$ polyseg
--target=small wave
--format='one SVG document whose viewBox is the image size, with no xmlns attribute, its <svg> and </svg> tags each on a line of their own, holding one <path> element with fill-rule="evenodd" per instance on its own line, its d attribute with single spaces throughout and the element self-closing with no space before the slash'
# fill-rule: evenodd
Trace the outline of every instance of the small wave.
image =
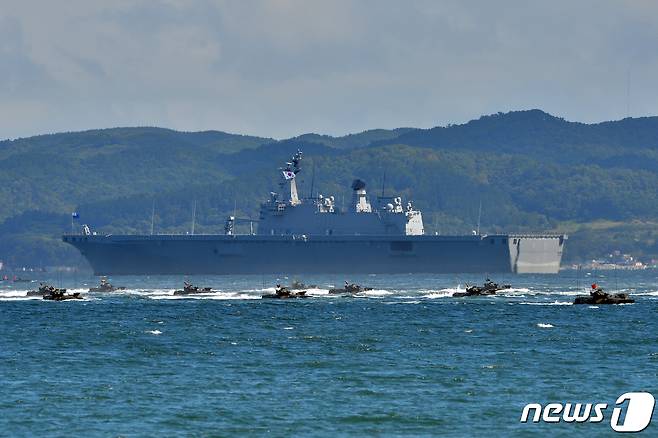
<svg viewBox="0 0 658 438">
<path fill-rule="evenodd" d="M 430 293 L 421 296 L 424 298 L 427 298 L 431 299 L 440 298 L 452 297 L 454 293 L 459 292 L 465 292 L 465 289 L 455 288 L 444 288 L 446 289 L 441 289 L 437 291 L 426 291 Z"/>
<path fill-rule="evenodd" d="M 162 334 L 162 332 L 158 330 L 151 330 L 146 332 L 154 335 L 158 335 Z"/>
<path fill-rule="evenodd" d="M 576 291 L 561 291 L 545 292 L 545 294 L 555 295 L 566 296 L 572 296 L 587 295 L 590 293 L 586 290 L 580 290 Z"/>
<path fill-rule="evenodd" d="M 320 295 L 329 295 L 329 291 L 328 289 L 314 288 L 308 288 L 310 289 L 306 289 L 307 293 L 307 295 L 317 296 Z"/>
<path fill-rule="evenodd" d="M 170 294 L 164 295 L 148 295 L 148 299 L 161 300 L 187 300 L 191 299 L 202 300 L 252 300 L 261 299 L 261 295 L 238 293 L 209 293 L 205 294 L 177 295 Z"/>
<path fill-rule="evenodd" d="M 456 287 L 458 288 L 446 288 L 438 290 L 438 292 L 447 293 L 464 292 L 467 290 L 464 288 Z"/>
<path fill-rule="evenodd" d="M 452 297 L 452 293 L 435 293 L 433 294 L 423 295 L 422 298 L 432 299 L 443 298 L 448 298 Z"/>
<path fill-rule="evenodd" d="M 35 296 L 28 296 L 26 295 L 28 291 L 22 290 L 24 291 L 13 291 L 9 293 L 0 293 L 0 301 L 50 301 L 52 300 L 43 300 L 43 297 L 39 295 Z M 83 300 L 66 300 L 69 301 L 88 301 L 90 300 L 88 296 L 83 296 Z"/>
<path fill-rule="evenodd" d="M 522 304 L 527 305 L 550 306 L 569 305 L 573 305 L 573 303 L 569 302 L 560 302 L 556 301 L 554 302 L 549 303 L 535 302 L 522 302 L 518 304 Z"/>
<path fill-rule="evenodd" d="M 554 328 L 554 326 L 552 324 L 548 323 L 539 323 L 538 322 L 537 327 L 542 328 Z"/>
<path fill-rule="evenodd" d="M 503 290 L 507 293 L 529 293 L 530 291 L 530 289 L 526 288 L 508 288 Z"/>
<path fill-rule="evenodd" d="M 0 297 L 0 301 L 27 301 L 38 300 L 42 300 L 42 297 L 38 296 L 33 296 L 29 297 L 24 295 L 20 296 L 4 296 Z"/>
<path fill-rule="evenodd" d="M 293 327 L 284 327 L 283 330 L 292 330 L 295 328 Z"/>
<path fill-rule="evenodd" d="M 418 300 L 407 300 L 405 301 L 395 301 L 385 302 L 383 303 L 387 305 L 402 304 L 419 304 L 422 302 Z"/>
<path fill-rule="evenodd" d="M 128 289 L 124 290 L 111 292 L 103 292 L 99 294 L 116 294 L 120 295 L 124 294 L 131 295 L 145 296 L 147 297 L 157 295 L 172 295 L 176 289 Z"/>
<path fill-rule="evenodd" d="M 12 290 L 8 291 L 4 291 L 0 292 L 0 298 L 7 298 L 22 297 L 26 297 L 26 295 L 28 291 L 26 290 Z"/>
<path fill-rule="evenodd" d="M 358 295 L 375 296 L 373 297 L 381 296 L 392 295 L 393 293 L 389 291 L 385 290 L 379 290 L 375 289 L 373 290 L 359 292 Z"/>
<path fill-rule="evenodd" d="M 597 309 L 600 307 L 598 306 L 588 306 L 588 308 L 593 309 Z"/>
</svg>

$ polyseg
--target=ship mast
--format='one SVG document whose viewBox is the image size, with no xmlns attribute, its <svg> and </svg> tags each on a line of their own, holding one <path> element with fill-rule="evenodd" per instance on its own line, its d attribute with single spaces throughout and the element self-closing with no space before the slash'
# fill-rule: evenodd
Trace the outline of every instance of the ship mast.
<svg viewBox="0 0 658 438">
<path fill-rule="evenodd" d="M 150 234 L 153 235 L 154 233 L 154 223 L 155 205 L 155 199 L 153 199 L 152 206 L 151 225 L 150 230 Z"/>
<path fill-rule="evenodd" d="M 315 199 L 314 193 L 315 173 L 315 160 L 313 160 L 312 175 L 311 181 L 310 194 L 309 198 L 314 199 Z"/>
<path fill-rule="evenodd" d="M 480 235 L 481 214 L 482 208 L 482 201 L 480 200 L 478 213 L 477 230 L 476 235 Z"/>
<path fill-rule="evenodd" d="M 193 211 L 192 223 L 191 230 L 191 234 L 194 235 L 196 218 L 196 204 L 197 204 L 196 200 L 194 200 Z"/>
<path fill-rule="evenodd" d="M 300 203 L 297 190 L 295 178 L 290 181 L 290 201 L 291 205 L 296 205 L 300 204 Z"/>
<path fill-rule="evenodd" d="M 296 176 L 301 170 L 300 164 L 302 157 L 302 153 L 299 149 L 292 158 L 291 161 L 286 163 L 286 167 L 280 168 L 282 174 L 280 185 L 283 189 L 286 183 L 290 183 L 290 204 L 294 206 L 298 205 L 301 203 L 299 199 L 296 183 Z"/>
</svg>

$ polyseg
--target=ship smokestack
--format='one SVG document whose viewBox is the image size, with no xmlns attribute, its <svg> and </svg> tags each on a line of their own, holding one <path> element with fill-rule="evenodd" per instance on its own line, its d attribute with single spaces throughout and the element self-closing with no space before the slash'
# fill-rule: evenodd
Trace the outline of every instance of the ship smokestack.
<svg viewBox="0 0 658 438">
<path fill-rule="evenodd" d="M 371 212 L 371 206 L 367 199 L 367 194 L 365 189 L 366 183 L 359 179 L 353 181 L 351 186 L 353 190 L 352 203 L 357 213 L 366 212 Z"/>
</svg>

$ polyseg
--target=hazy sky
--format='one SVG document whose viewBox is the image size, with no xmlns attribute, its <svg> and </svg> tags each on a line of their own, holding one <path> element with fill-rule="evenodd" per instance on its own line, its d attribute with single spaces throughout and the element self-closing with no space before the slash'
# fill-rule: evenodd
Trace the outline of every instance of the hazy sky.
<svg viewBox="0 0 658 438">
<path fill-rule="evenodd" d="M 64 0 L 58 1 L 0 0 L 0 139 L 43 133 L 118 126 L 160 126 L 183 130 L 213 129 L 281 138 L 308 132 L 343 134 L 372 128 L 409 126 L 424 127 L 463 122 L 484 114 L 517 109 L 539 108 L 568 119 L 588 122 L 658 114 L 658 0 L 527 1 L 453 0 L 366 1 L 254 0 L 212 1 Z"/>
</svg>

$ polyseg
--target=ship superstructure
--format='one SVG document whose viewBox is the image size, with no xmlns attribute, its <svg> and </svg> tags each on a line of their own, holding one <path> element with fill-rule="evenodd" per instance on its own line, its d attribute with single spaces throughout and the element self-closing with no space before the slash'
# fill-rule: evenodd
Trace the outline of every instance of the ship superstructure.
<svg viewBox="0 0 658 438">
<path fill-rule="evenodd" d="M 368 199 L 365 182 L 357 178 L 352 184 L 352 195 L 350 204 L 346 211 L 341 211 L 336 205 L 334 196 L 324 196 L 320 193 L 316 197 L 304 200 L 299 199 L 295 176 L 301 171 L 300 164 L 303 155 L 299 150 L 285 168 L 280 169 L 280 192 L 271 192 L 269 200 L 261 204 L 258 231 L 257 235 L 321 235 L 325 236 L 342 235 L 366 236 L 371 235 L 387 236 L 392 235 L 424 235 L 424 230 L 421 212 L 413 208 L 412 203 L 408 202 L 404 208 L 400 197 L 378 198 L 377 204 L 373 207 Z"/>
</svg>

